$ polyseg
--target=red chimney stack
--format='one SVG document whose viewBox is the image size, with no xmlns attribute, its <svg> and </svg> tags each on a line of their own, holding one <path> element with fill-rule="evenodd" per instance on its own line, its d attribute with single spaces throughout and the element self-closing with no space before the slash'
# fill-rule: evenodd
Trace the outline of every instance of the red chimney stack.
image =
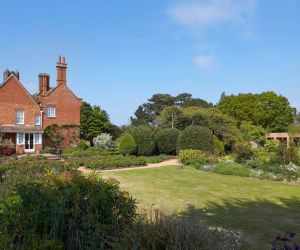
<svg viewBox="0 0 300 250">
<path fill-rule="evenodd" d="M 42 95 L 46 93 L 49 89 L 50 88 L 49 84 L 50 82 L 50 78 L 49 74 L 43 73 L 41 73 L 38 75 L 39 79 L 39 91 L 41 95 L 42 93 Z"/>
<path fill-rule="evenodd" d="M 64 84 L 66 84 L 66 74 L 67 64 L 65 62 L 65 57 L 63 56 L 64 57 L 59 56 L 58 58 L 58 62 L 56 64 L 56 81 L 57 85 Z"/>
</svg>

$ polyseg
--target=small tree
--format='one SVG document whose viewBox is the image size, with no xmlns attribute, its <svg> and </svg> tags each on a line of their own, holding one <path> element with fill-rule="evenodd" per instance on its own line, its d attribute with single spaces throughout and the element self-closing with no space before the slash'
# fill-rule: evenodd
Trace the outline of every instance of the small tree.
<svg viewBox="0 0 300 250">
<path fill-rule="evenodd" d="M 93 138 L 93 143 L 96 148 L 111 148 L 113 145 L 112 136 L 106 133 L 103 133 L 97 136 L 98 137 Z"/>
<path fill-rule="evenodd" d="M 137 146 L 134 138 L 131 134 L 127 133 L 124 133 L 119 139 L 119 152 L 124 155 L 131 155 L 135 154 L 137 150 Z"/>
</svg>

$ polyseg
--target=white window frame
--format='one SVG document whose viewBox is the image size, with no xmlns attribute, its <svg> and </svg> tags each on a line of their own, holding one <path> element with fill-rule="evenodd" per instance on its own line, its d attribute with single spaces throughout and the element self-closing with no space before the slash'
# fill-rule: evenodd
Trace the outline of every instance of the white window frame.
<svg viewBox="0 0 300 250">
<path fill-rule="evenodd" d="M 39 114 L 35 114 L 34 119 L 34 125 L 37 126 L 41 126 L 41 115 Z"/>
<path fill-rule="evenodd" d="M 16 137 L 17 140 L 16 141 L 18 145 L 24 145 L 25 143 L 25 134 L 23 133 L 17 133 L 17 139 Z M 22 140 L 19 139 L 23 138 L 22 139 Z"/>
<path fill-rule="evenodd" d="M 24 125 L 25 115 L 24 110 L 20 109 L 16 109 L 15 112 L 15 124 L 18 125 Z M 19 122 L 18 123 L 18 118 L 21 118 L 19 117 L 18 116 L 18 112 L 21 112 L 22 114 L 22 118 L 21 116 L 22 120 Z"/>
<path fill-rule="evenodd" d="M 46 117 L 49 118 L 55 118 L 56 116 L 56 106 L 54 105 L 47 105 L 46 107 L 45 114 L 46 112 Z"/>
<path fill-rule="evenodd" d="M 34 133 L 34 144 L 43 144 L 41 143 L 42 139 L 42 134 L 40 133 Z"/>
</svg>

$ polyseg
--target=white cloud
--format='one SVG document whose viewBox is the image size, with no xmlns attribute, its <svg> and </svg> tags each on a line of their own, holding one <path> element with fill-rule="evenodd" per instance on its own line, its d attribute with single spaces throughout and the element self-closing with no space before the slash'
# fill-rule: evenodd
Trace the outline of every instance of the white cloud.
<svg viewBox="0 0 300 250">
<path fill-rule="evenodd" d="M 205 27 L 217 24 L 224 23 L 240 24 L 244 22 L 247 18 L 251 16 L 255 9 L 256 5 L 256 0 L 208 0 L 204 1 L 192 1 L 179 3 L 171 8 L 169 9 L 169 13 L 174 20 L 181 24 L 188 26 L 196 26 Z"/>
<path fill-rule="evenodd" d="M 215 56 L 205 55 L 201 55 L 194 58 L 193 59 L 194 64 L 198 67 L 205 70 L 209 70 L 216 66 L 217 62 Z"/>
</svg>

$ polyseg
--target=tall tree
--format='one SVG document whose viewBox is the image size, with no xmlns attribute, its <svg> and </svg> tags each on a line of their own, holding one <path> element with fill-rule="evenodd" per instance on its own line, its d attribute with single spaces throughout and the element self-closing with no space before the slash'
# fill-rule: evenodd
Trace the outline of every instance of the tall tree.
<svg viewBox="0 0 300 250">
<path fill-rule="evenodd" d="M 208 103 L 208 102 L 204 100 L 199 98 L 194 98 L 196 99 L 191 99 L 186 101 L 183 105 L 183 107 L 193 107 L 208 108 L 212 108 L 213 106 L 213 104 L 212 103 Z"/>
<path fill-rule="evenodd" d="M 167 128 L 176 128 L 181 129 L 183 126 L 183 114 L 180 107 L 176 106 L 168 106 L 164 108 L 159 118 L 162 127 Z"/>
<path fill-rule="evenodd" d="M 183 106 L 186 102 L 192 100 L 193 98 L 192 99 L 192 94 L 188 93 L 182 93 L 178 95 L 173 99 L 175 100 L 175 104 L 179 106 Z"/>
<path fill-rule="evenodd" d="M 243 94 L 226 96 L 224 95 L 219 102 L 218 107 L 223 113 L 231 116 L 237 120 L 239 126 L 243 122 L 247 121 L 257 126 L 261 125 L 265 129 L 276 132 L 280 132 L 287 131 L 288 126 L 293 123 L 296 112 L 295 108 L 291 107 L 287 98 L 270 91 L 259 94 Z"/>
<path fill-rule="evenodd" d="M 84 102 L 81 108 L 81 116 L 80 114 L 81 125 L 80 129 L 82 138 L 87 140 L 92 141 L 93 138 L 102 133 L 109 133 L 111 128 L 111 124 L 109 118 L 109 117 L 106 111 L 101 109 L 100 106 L 92 106 L 88 103 Z"/>
</svg>

